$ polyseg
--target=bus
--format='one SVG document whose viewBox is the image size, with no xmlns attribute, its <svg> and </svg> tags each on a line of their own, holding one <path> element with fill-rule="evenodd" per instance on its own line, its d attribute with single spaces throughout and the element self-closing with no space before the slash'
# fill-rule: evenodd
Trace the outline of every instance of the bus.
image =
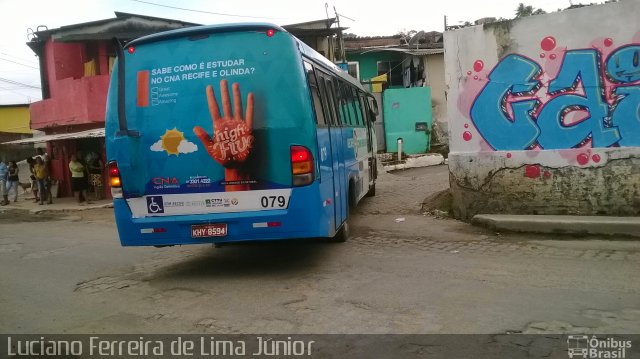
<svg viewBox="0 0 640 359">
<path fill-rule="evenodd" d="M 149 35 L 119 46 L 108 93 L 105 130 L 109 177 L 118 232 L 122 246 L 162 246 L 303 238 L 327 238 L 343 242 L 349 235 L 349 212 L 364 196 L 375 194 L 377 171 L 375 156 L 377 150 L 373 122 L 378 111 L 374 98 L 356 79 L 280 27 L 266 22 L 193 27 Z"/>
</svg>

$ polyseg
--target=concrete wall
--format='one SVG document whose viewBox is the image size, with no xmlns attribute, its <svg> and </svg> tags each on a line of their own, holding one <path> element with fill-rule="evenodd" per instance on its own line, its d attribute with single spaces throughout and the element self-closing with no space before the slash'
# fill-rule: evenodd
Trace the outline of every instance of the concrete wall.
<svg viewBox="0 0 640 359">
<path fill-rule="evenodd" d="M 445 54 L 450 146 L 449 164 L 454 214 L 460 218 L 469 218 L 477 213 L 552 214 L 586 214 L 635 215 L 640 214 L 640 38 L 637 16 L 640 12 L 640 1 L 625 0 L 615 3 L 586 7 L 505 22 L 470 27 L 445 33 Z"/>
<path fill-rule="evenodd" d="M 84 76 L 84 62 L 89 60 L 85 43 L 60 43 L 49 39 L 45 45 L 45 59 L 50 97 L 33 103 L 30 105 L 31 128 L 45 130 L 50 133 L 53 127 L 73 125 L 92 125 L 103 124 L 105 119 L 106 98 L 110 77 L 108 69 L 108 60 L 107 42 L 96 43 L 98 54 L 96 71 L 100 75 Z"/>
</svg>

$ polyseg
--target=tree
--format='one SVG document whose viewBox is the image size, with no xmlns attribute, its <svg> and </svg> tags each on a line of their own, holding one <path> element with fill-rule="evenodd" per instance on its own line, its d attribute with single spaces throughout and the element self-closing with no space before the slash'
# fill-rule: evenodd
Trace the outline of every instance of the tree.
<svg viewBox="0 0 640 359">
<path fill-rule="evenodd" d="M 547 13 L 542 9 L 534 9 L 533 6 L 527 5 L 522 4 L 524 3 L 520 3 L 517 8 L 516 11 L 516 18 L 526 17 L 528 16 L 544 14 Z"/>
</svg>

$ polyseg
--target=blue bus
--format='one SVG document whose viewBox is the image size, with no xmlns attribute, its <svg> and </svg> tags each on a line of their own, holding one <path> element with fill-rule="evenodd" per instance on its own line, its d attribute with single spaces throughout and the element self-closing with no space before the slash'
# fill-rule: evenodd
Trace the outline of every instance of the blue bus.
<svg viewBox="0 0 640 359">
<path fill-rule="evenodd" d="M 194 27 L 160 33 L 140 38 L 120 47 L 108 94 L 105 132 L 110 182 L 119 237 L 123 246 L 155 246 L 301 238 L 330 238 L 343 242 L 349 236 L 349 212 L 365 195 L 375 195 L 376 167 L 376 144 L 373 123 L 378 110 L 372 95 L 355 79 L 280 27 L 272 24 L 252 23 Z"/>
</svg>

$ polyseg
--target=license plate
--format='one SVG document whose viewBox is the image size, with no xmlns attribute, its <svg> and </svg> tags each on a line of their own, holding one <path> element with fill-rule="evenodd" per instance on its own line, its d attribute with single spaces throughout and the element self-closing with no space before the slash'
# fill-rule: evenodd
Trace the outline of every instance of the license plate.
<svg viewBox="0 0 640 359">
<path fill-rule="evenodd" d="M 227 236 L 227 223 L 219 223 L 217 224 L 195 225 L 191 225 L 191 230 L 192 238 L 220 237 Z"/>
</svg>

